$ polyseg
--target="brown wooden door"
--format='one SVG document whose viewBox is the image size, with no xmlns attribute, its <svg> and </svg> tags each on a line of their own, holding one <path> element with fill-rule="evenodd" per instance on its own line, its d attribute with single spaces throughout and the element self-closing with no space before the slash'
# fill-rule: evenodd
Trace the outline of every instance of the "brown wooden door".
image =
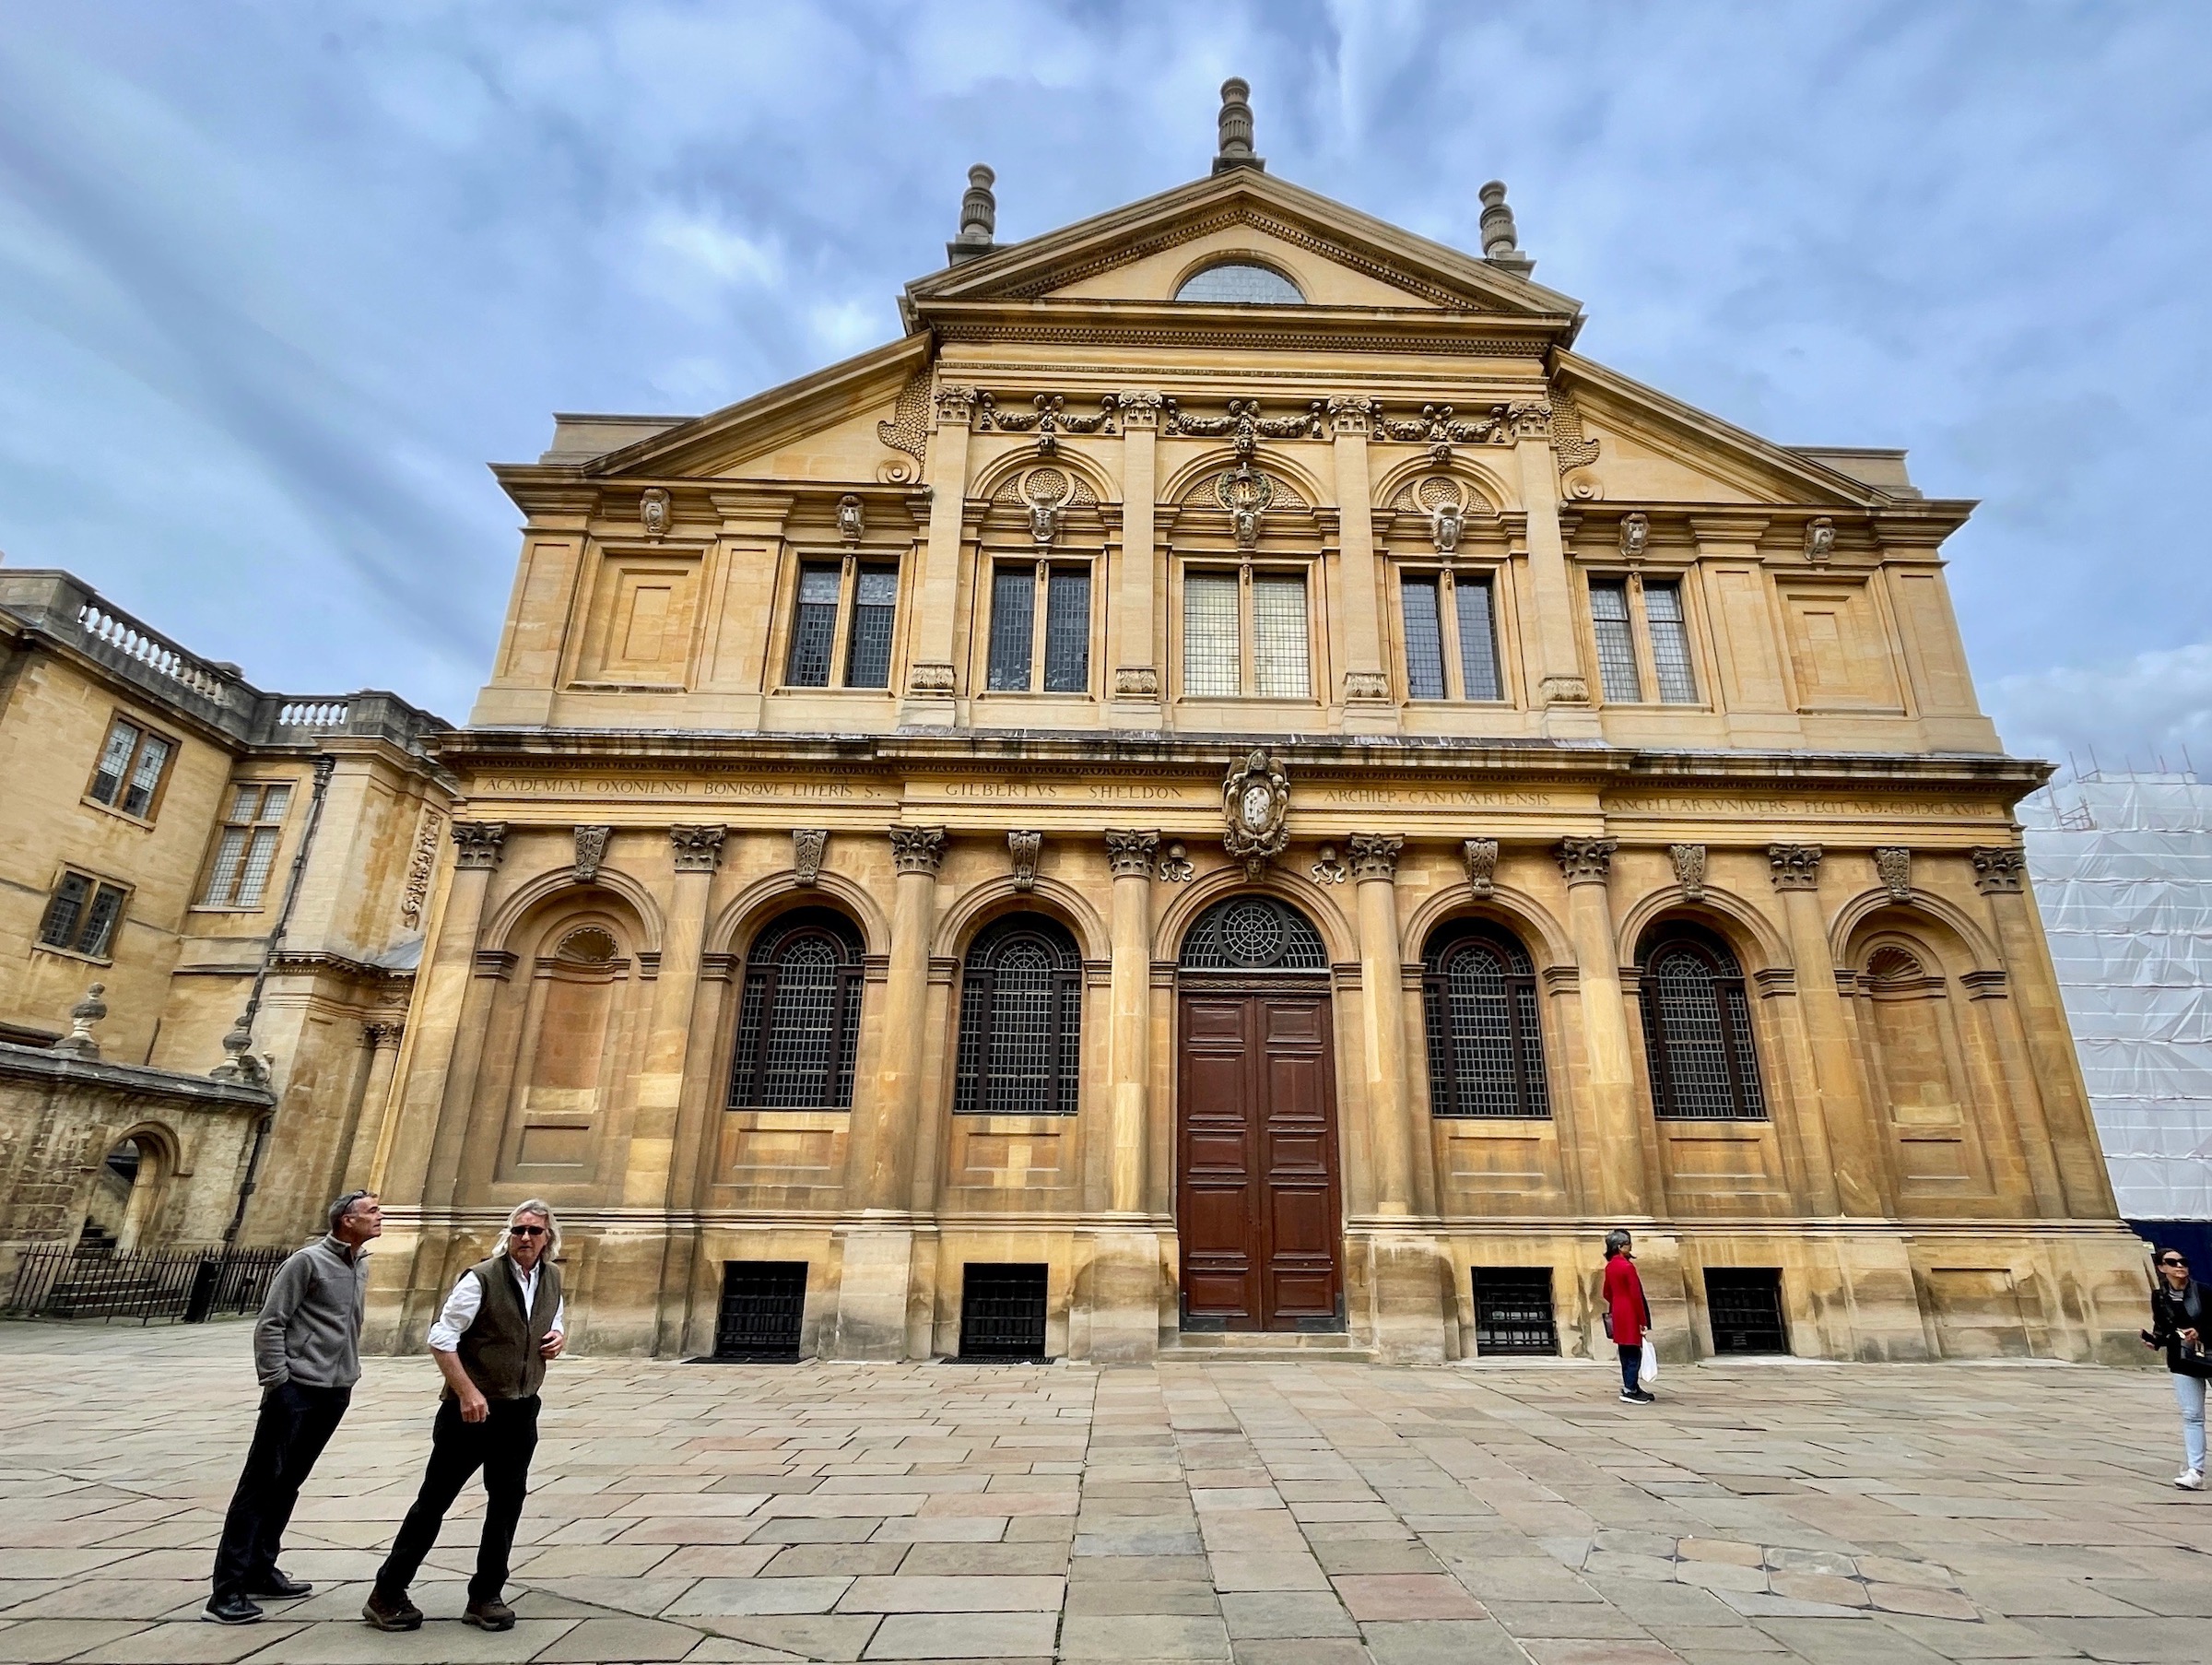
<svg viewBox="0 0 2212 1665">
<path fill-rule="evenodd" d="M 1193 1328 L 1284 1330 L 1332 1328 L 1340 1325 L 1341 1241 L 1327 995 L 1188 991 L 1181 997 L 1178 1201 L 1183 1310 Z"/>
</svg>

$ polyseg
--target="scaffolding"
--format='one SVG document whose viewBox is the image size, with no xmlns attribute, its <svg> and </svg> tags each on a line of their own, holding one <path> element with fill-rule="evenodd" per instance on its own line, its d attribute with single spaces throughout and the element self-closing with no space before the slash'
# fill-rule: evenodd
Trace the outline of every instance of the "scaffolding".
<svg viewBox="0 0 2212 1665">
<path fill-rule="evenodd" d="M 2019 804 L 2029 868 L 2122 1216 L 2133 1222 L 2212 1222 L 2212 786 L 2185 773 L 2094 770 L 2065 778 Z"/>
</svg>

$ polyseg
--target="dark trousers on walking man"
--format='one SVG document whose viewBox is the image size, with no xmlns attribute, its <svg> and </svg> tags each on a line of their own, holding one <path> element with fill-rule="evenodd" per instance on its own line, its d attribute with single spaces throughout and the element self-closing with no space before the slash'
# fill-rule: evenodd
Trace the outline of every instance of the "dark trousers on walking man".
<svg viewBox="0 0 2212 1665">
<path fill-rule="evenodd" d="M 437 1541 L 446 1512 L 480 1468 L 488 1499 L 476 1569 L 467 1588 L 471 1603 L 498 1601 L 507 1580 L 512 1543 L 527 1491 L 528 1471 L 536 1443 L 540 1398 L 535 1396 L 488 1402 L 486 1420 L 474 1423 L 464 1421 L 456 1399 L 443 1399 L 434 1419 L 431 1451 L 421 1487 L 375 1580 L 379 1588 L 405 1591 Z"/>
<path fill-rule="evenodd" d="M 227 1515 L 212 1576 L 214 1600 L 269 1594 L 282 1539 L 302 1487 L 344 1415 L 350 1399 L 351 1387 L 319 1388 L 288 1379 L 265 1392 L 246 1461 Z"/>
</svg>

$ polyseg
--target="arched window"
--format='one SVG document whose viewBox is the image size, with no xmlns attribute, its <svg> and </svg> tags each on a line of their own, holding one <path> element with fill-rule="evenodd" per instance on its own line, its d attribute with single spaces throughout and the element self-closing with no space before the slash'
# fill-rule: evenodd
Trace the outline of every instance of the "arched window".
<svg viewBox="0 0 2212 1665">
<path fill-rule="evenodd" d="M 850 921 L 830 909 L 808 908 L 784 915 L 763 930 L 747 957 L 729 1103 L 732 1108 L 850 1109 L 852 1104 L 863 979 L 861 938 Z"/>
<path fill-rule="evenodd" d="M 1017 915 L 996 922 L 980 934 L 969 951 L 963 965 L 954 1104 L 956 1114 L 1075 1115 L 1078 1102 L 1082 968 L 1076 942 L 1065 926 L 1040 915 Z"/>
<path fill-rule="evenodd" d="M 1305 303 L 1305 297 L 1289 278 L 1273 268 L 1250 261 L 1228 261 L 1208 266 L 1186 278 L 1174 295 L 1178 301 L 1254 304 L 1294 305 Z"/>
<path fill-rule="evenodd" d="M 1743 977 L 1738 962 L 1724 942 L 1706 929 L 1686 923 L 1669 923 L 1646 942 L 1641 978 L 1641 1000 L 1653 1105 L 1659 1118 L 1690 1120 L 1767 1119 Z"/>
<path fill-rule="evenodd" d="M 1441 1117 L 1507 1116 L 1548 1117 L 1549 1112 L 1533 966 L 1525 951 L 1507 932 L 1485 923 L 1466 922 L 1436 932 L 1424 958 L 1423 990 L 1432 1115 Z"/>
<path fill-rule="evenodd" d="M 1268 895 L 1239 894 L 1212 905 L 1195 921 L 1184 938 L 1178 964 L 1184 970 L 1249 972 L 1317 972 L 1328 969 L 1324 945 L 1315 927 L 1294 908 Z"/>
</svg>

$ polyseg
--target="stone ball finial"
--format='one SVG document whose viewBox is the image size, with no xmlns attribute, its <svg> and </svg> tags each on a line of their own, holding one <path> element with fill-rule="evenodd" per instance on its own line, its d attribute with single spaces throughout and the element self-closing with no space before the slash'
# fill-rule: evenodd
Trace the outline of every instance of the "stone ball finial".
<svg viewBox="0 0 2212 1665">
<path fill-rule="evenodd" d="M 993 252 L 995 224 L 994 171 L 986 164 L 978 163 L 969 169 L 969 183 L 961 202 L 959 236 L 947 245 L 949 262 L 956 265 Z"/>
<path fill-rule="evenodd" d="M 49 1050 L 97 1062 L 100 1056 L 100 1045 L 92 1033 L 92 1026 L 108 1016 L 109 1009 L 104 1000 L 104 983 L 95 983 L 88 986 L 86 996 L 70 1009 L 71 1028 L 65 1035 L 53 1045 Z"/>
<path fill-rule="evenodd" d="M 1265 168 L 1265 163 L 1254 152 L 1254 130 L 1253 111 L 1248 101 L 1250 88 L 1242 78 L 1231 77 L 1222 84 L 1218 127 L 1218 151 L 1213 171 L 1218 173 L 1237 167 Z"/>
</svg>

